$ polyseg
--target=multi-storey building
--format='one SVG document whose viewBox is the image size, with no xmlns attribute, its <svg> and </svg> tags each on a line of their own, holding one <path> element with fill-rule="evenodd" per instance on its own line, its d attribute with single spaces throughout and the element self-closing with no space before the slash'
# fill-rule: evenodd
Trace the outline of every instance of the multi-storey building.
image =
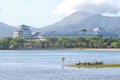
<svg viewBox="0 0 120 80">
<path fill-rule="evenodd" d="M 32 32 L 29 28 L 29 26 L 23 25 L 19 26 L 14 32 L 14 39 L 15 37 L 26 38 L 31 38 L 32 36 L 31 32 L 32 34 Z"/>
<path fill-rule="evenodd" d="M 106 38 L 116 38 L 120 37 L 116 34 L 107 32 L 102 28 L 100 27 L 96 27 L 98 28 L 95 28 L 91 31 L 81 31 L 67 32 L 55 32 L 57 31 L 47 32 L 42 33 L 38 36 L 40 39 L 53 38 L 58 38 L 62 37 L 67 38 L 75 38 L 79 37 L 86 38 L 94 36 L 100 36 Z"/>
<path fill-rule="evenodd" d="M 48 38 L 62 38 L 60 37 L 69 38 L 78 38 L 79 37 L 86 38 L 94 36 L 100 36 L 106 38 L 118 38 L 119 36 L 117 34 L 106 32 L 103 28 L 99 27 L 92 29 L 94 30 L 89 31 L 85 30 L 87 31 L 80 31 L 66 32 L 62 32 L 52 31 L 41 33 L 37 32 L 33 33 L 30 32 L 32 32 L 29 28 L 29 26 L 23 25 L 22 25 L 18 27 L 19 28 L 15 30 L 14 33 L 14 37 L 17 37 L 31 39 L 38 40 L 42 40 L 42 41 L 47 39 Z"/>
</svg>

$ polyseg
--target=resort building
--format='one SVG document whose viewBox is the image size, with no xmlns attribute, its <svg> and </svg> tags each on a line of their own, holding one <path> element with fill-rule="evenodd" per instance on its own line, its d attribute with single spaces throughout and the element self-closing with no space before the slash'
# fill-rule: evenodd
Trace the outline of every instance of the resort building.
<svg viewBox="0 0 120 80">
<path fill-rule="evenodd" d="M 29 28 L 29 26 L 23 25 L 19 26 L 14 32 L 14 38 L 18 37 L 23 38 L 31 38 L 32 36 L 32 32 Z"/>
<path fill-rule="evenodd" d="M 67 32 L 55 32 L 57 31 L 47 32 L 42 33 L 38 36 L 40 39 L 53 38 L 58 38 L 62 37 L 69 38 L 75 38 L 79 37 L 86 38 L 94 36 L 100 36 L 106 38 L 118 38 L 119 36 L 117 34 L 111 33 L 106 32 L 103 28 L 99 27 L 95 28 L 91 31 L 81 31 Z"/>
<path fill-rule="evenodd" d="M 17 37 L 30 39 L 39 40 L 43 41 L 47 39 L 48 38 L 62 38 L 60 37 L 69 38 L 75 38 L 79 37 L 86 38 L 94 36 L 100 36 L 106 38 L 117 38 L 120 37 L 116 34 L 107 32 L 101 27 L 94 28 L 93 30 L 89 31 L 85 30 L 87 31 L 80 31 L 66 32 L 62 32 L 52 31 L 40 33 L 41 32 L 36 32 L 32 33 L 32 32 L 29 28 L 29 27 L 25 25 L 22 25 L 18 27 L 19 28 L 15 30 L 14 33 L 14 37 Z"/>
</svg>

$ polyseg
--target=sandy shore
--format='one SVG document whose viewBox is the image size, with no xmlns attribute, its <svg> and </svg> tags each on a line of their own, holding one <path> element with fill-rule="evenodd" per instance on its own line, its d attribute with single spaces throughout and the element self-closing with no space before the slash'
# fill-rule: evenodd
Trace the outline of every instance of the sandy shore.
<svg viewBox="0 0 120 80">
<path fill-rule="evenodd" d="M 22 49 L 7 49 L 10 50 L 120 50 L 120 48 L 39 48 L 41 49 L 37 48 L 24 49 L 26 48 Z"/>
<path fill-rule="evenodd" d="M 67 49 L 62 49 L 65 50 L 120 50 L 120 48 L 65 48 Z"/>
</svg>

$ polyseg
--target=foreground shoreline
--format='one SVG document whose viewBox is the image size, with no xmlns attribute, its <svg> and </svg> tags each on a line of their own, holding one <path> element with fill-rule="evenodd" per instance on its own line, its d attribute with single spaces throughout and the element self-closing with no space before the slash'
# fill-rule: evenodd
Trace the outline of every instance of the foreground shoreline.
<svg viewBox="0 0 120 80">
<path fill-rule="evenodd" d="M 77 65 L 72 64 L 68 65 L 64 65 L 67 67 L 71 67 L 82 68 L 120 68 L 120 64 L 108 64 L 96 65 Z"/>
<path fill-rule="evenodd" d="M 17 49 L 20 50 L 120 50 L 120 48 L 44 48 L 42 49 Z"/>
<path fill-rule="evenodd" d="M 120 50 L 120 48 L 71 48 L 71 50 Z M 69 49 L 68 48 L 68 50 L 69 50 Z"/>
<path fill-rule="evenodd" d="M 120 50 L 120 48 L 24 48 L 22 49 L 0 49 L 1 50 Z"/>
</svg>

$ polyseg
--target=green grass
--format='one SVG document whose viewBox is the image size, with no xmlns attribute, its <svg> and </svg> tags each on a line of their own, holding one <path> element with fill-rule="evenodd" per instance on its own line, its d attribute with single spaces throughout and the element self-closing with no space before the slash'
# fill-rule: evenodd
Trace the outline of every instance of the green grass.
<svg viewBox="0 0 120 80">
<path fill-rule="evenodd" d="M 84 68 L 120 68 L 120 64 L 107 64 L 95 65 L 76 65 L 70 64 L 72 65 L 64 65 L 67 67 L 71 67 Z"/>
</svg>

